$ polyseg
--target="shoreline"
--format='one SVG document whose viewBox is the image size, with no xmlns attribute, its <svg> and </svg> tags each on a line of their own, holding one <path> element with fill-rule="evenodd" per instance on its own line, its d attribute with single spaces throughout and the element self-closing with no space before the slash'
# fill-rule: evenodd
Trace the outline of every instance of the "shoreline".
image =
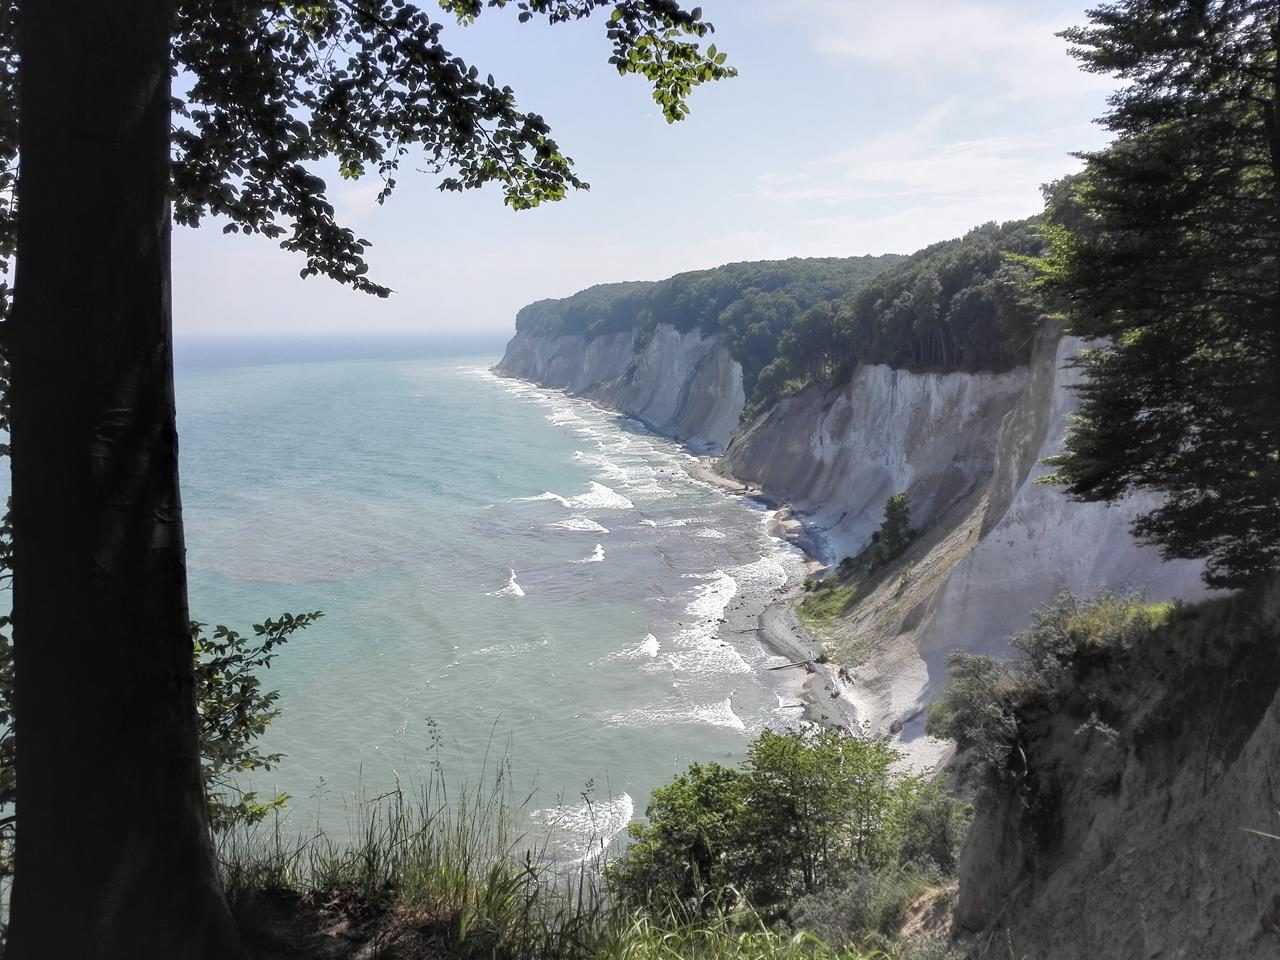
<svg viewBox="0 0 1280 960">
<path fill-rule="evenodd" d="M 790 664 L 776 669 L 783 689 L 800 704 L 783 704 L 787 707 L 801 707 L 800 715 L 805 721 L 855 734 L 864 731 L 862 706 L 850 693 L 851 684 L 841 678 L 849 675 L 842 665 L 817 662 L 822 652 L 821 644 L 800 622 L 795 609 L 803 593 L 803 580 L 833 565 L 825 558 L 821 536 L 811 531 L 789 506 L 766 493 L 763 488 L 714 471 L 719 458 L 691 448 L 684 441 L 661 432 L 637 417 L 558 387 L 551 387 L 499 370 L 501 360 L 488 369 L 496 376 L 559 392 L 610 413 L 636 421 L 655 436 L 679 445 L 691 458 L 684 466 L 689 476 L 729 495 L 757 501 L 773 511 L 767 530 L 768 534 L 793 546 L 804 557 L 802 576 L 792 579 L 763 599 L 763 608 L 749 629 L 728 625 L 730 610 L 722 621 L 732 634 L 752 633 L 764 649 L 787 660 Z"/>
<path fill-rule="evenodd" d="M 794 546 L 804 556 L 804 571 L 800 579 L 792 578 L 769 598 L 757 619 L 755 635 L 764 648 L 788 661 L 787 666 L 766 669 L 793 674 L 785 678 L 784 687 L 803 704 L 802 717 L 809 722 L 855 734 L 861 731 L 862 718 L 858 702 L 849 692 L 849 684 L 843 678 L 849 675 L 842 665 L 819 661 L 823 646 L 799 620 L 796 608 L 802 596 L 804 579 L 829 567 L 813 534 L 788 506 L 769 496 L 759 487 L 715 471 L 716 458 L 701 454 L 685 468 L 693 478 L 716 487 L 728 494 L 755 500 L 774 510 L 768 529 L 769 534 Z"/>
</svg>

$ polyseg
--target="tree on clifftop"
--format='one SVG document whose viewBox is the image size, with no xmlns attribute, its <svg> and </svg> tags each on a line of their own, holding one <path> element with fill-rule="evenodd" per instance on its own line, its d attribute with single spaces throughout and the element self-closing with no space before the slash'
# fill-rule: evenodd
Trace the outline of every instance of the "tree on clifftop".
<svg viewBox="0 0 1280 960">
<path fill-rule="evenodd" d="M 517 210 L 558 198 L 581 183 L 540 116 L 518 110 L 511 91 L 447 52 L 429 15 L 403 0 L 0 0 L 0 257 L 17 259 L 13 311 L 2 332 L 10 363 L 18 835 L 8 957 L 234 957 L 240 949 L 218 882 L 201 790 L 175 429 L 170 312 L 170 218 L 192 226 L 211 213 L 224 219 L 226 232 L 262 233 L 303 257 L 303 269 L 381 296 L 389 291 L 367 277 L 363 240 L 338 223 L 313 164 L 329 157 L 347 177 L 378 173 L 389 195 L 401 160 L 427 165 L 453 191 L 497 182 Z M 712 27 L 672 0 L 510 0 L 520 20 L 568 21 L 605 9 L 614 66 L 647 78 L 667 119 L 681 118 L 692 86 L 730 75 L 722 54 L 700 44 Z M 443 0 L 441 7 L 464 23 L 507 0 Z"/>
<path fill-rule="evenodd" d="M 1136 521 L 1135 533 L 1160 546 L 1167 557 L 1207 557 L 1206 581 L 1215 586 L 1242 586 L 1276 569 L 1280 558 L 1280 7 L 1272 0 L 1128 0 L 1091 10 L 1092 26 L 1066 32 L 1086 70 L 1118 76 L 1126 84 L 1113 96 L 1105 124 L 1118 135 L 1111 148 L 1087 155 L 1083 177 L 1060 185 L 1050 198 L 1046 285 L 1064 301 L 1069 332 L 1101 341 L 1075 361 L 1086 373 L 1078 416 L 1052 477 L 1080 500 L 1114 500 L 1136 487 L 1160 492 L 1165 503 Z"/>
</svg>

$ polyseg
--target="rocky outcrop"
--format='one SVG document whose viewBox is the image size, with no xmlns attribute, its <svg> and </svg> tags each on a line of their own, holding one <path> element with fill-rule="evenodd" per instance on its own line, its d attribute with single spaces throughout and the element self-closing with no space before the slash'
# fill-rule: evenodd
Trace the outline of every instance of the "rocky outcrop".
<svg viewBox="0 0 1280 960">
<path fill-rule="evenodd" d="M 638 342 L 634 332 L 609 334 L 592 338 L 581 335 L 542 337 L 518 331 L 494 371 L 591 399 L 645 423 L 655 431 L 683 442 L 699 453 L 719 453 L 726 447 L 745 405 L 741 367 L 717 340 L 705 337 L 697 330 L 682 333 L 668 324 L 660 324 L 644 342 Z"/>
<path fill-rule="evenodd" d="M 1185 612 L 1151 644 L 1080 665 L 1073 680 L 1096 698 L 1068 697 L 1057 709 L 1019 718 L 1019 769 L 987 789 L 961 858 L 957 926 L 975 937 L 973 945 L 999 944 L 998 954 L 1037 960 L 1129 958 L 1262 960 L 1280 955 L 1280 724 L 1280 589 L 1267 596 L 1243 596 Z M 1098 723 L 1099 690 L 1108 723 Z"/>
</svg>

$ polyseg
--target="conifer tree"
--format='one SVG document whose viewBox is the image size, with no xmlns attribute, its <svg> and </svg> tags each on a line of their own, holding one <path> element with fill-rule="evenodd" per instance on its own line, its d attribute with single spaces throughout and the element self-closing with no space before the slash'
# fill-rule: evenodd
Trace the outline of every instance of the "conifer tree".
<svg viewBox="0 0 1280 960">
<path fill-rule="evenodd" d="M 1223 587 L 1242 586 L 1275 569 L 1280 556 L 1280 98 L 1280 6 L 1272 0 L 1127 0 L 1090 10 L 1091 25 L 1065 32 L 1084 68 L 1123 80 L 1104 122 L 1117 136 L 1110 148 L 1087 154 L 1084 176 L 1050 194 L 1046 285 L 1062 300 L 1069 332 L 1096 341 L 1076 362 L 1086 375 L 1077 419 L 1049 480 L 1063 483 L 1076 499 L 1111 501 L 1137 488 L 1161 493 L 1162 504 L 1136 521 L 1135 533 L 1171 558 L 1207 558 L 1206 582 Z"/>
</svg>

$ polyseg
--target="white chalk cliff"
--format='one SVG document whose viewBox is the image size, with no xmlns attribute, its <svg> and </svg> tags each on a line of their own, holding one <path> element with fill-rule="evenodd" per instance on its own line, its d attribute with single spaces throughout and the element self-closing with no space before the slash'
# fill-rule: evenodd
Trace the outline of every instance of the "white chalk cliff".
<svg viewBox="0 0 1280 960">
<path fill-rule="evenodd" d="M 670 325 L 660 324 L 646 343 L 638 344 L 634 333 L 615 333 L 589 339 L 582 335 L 542 337 L 519 331 L 509 344 L 496 372 L 587 397 L 644 423 L 657 432 L 677 439 L 699 453 L 721 453 L 739 421 L 745 403 L 741 367 L 716 339 L 703 337 L 698 330 L 681 333 Z"/>
<path fill-rule="evenodd" d="M 1044 334 L 1029 365 L 1000 373 L 916 373 L 872 364 L 858 368 L 848 383 L 836 388 L 811 387 L 782 401 L 735 432 L 744 401 L 740 367 L 716 340 L 660 324 L 651 339 L 637 348 L 632 334 L 543 338 L 517 333 L 497 370 L 595 399 L 703 452 L 725 451 L 718 468 L 793 506 L 830 561 L 858 553 L 881 523 L 886 498 L 906 491 L 914 524 L 924 532 L 905 557 L 904 572 L 861 601 L 826 640 L 835 657 L 854 663 L 855 697 L 872 728 L 901 730 L 906 746 L 924 740 L 922 710 L 945 679 L 945 656 L 954 649 L 1005 653 L 1008 634 L 1028 624 L 1030 612 L 1063 588 L 1085 593 L 1101 589 L 1141 592 L 1153 600 L 1203 595 L 1198 562 L 1162 562 L 1156 549 L 1136 543 L 1128 531 L 1133 518 L 1154 501 L 1141 496 L 1113 505 L 1074 503 L 1057 488 L 1036 484 L 1043 458 L 1059 451 L 1075 400 L 1070 387 L 1079 375 L 1065 364 L 1083 347 L 1081 341 Z M 921 761 L 932 752 L 923 742 Z"/>
<path fill-rule="evenodd" d="M 927 769 L 945 757 L 949 746 L 924 734 L 924 707 L 939 694 L 951 650 L 1008 654 L 1008 637 L 1057 592 L 1136 591 L 1153 600 L 1203 597 L 1199 562 L 1168 562 L 1129 535 L 1132 520 L 1157 502 L 1145 493 L 1112 505 L 1072 502 L 1058 488 L 1035 483 L 1066 434 L 1079 374 L 1068 365 L 1084 343 L 1045 332 L 1025 367 L 1002 373 L 918 373 L 864 365 L 840 388 L 811 387 L 780 402 L 729 437 L 742 397 L 741 372 L 714 341 L 660 327 L 655 340 L 631 356 L 626 338 L 513 341 L 501 369 L 592 396 L 671 434 L 714 448 L 729 441 L 717 467 L 794 506 L 829 560 L 857 553 L 880 525 L 887 496 L 906 491 L 920 535 L 880 582 L 841 617 L 823 641 L 835 660 L 849 665 L 854 681 L 841 691 L 873 730 L 894 732 L 913 767 Z M 1280 875 L 1274 838 L 1280 726 L 1279 586 L 1273 584 L 1261 607 L 1237 598 L 1192 611 L 1159 649 L 1114 650 L 1076 679 L 1111 695 L 1114 727 L 1097 726 L 1096 702 L 1084 697 L 1021 719 L 1020 735 L 1026 773 L 982 801 L 961 860 L 956 926 L 1033 960 L 1083 960 L 1096 957 L 1274 957 L 1280 943 Z"/>
</svg>

